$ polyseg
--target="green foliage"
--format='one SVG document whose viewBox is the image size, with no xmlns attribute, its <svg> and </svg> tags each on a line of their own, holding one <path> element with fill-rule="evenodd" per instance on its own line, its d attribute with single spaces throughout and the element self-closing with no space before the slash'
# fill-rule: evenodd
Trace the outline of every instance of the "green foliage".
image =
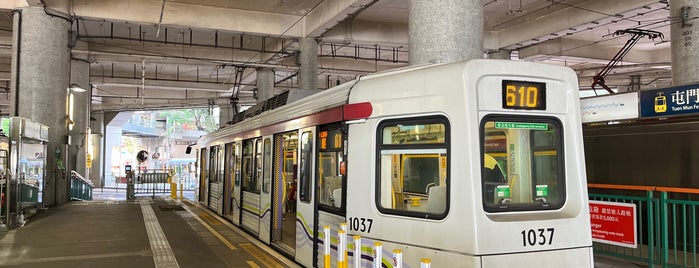
<svg viewBox="0 0 699 268">
<path fill-rule="evenodd" d="M 214 118 L 209 109 L 205 108 L 192 108 L 190 109 L 167 110 L 159 112 L 159 118 L 167 119 L 167 134 L 169 135 L 178 130 L 196 130 L 208 132 L 212 132 L 218 128 L 218 125 L 215 123 Z"/>
</svg>

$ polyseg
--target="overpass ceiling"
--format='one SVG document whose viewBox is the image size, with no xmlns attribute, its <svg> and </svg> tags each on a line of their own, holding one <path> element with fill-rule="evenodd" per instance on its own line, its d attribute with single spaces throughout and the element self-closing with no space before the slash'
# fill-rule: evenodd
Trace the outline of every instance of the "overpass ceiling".
<svg viewBox="0 0 699 268">
<path fill-rule="evenodd" d="M 318 88 L 324 88 L 351 80 L 358 75 L 406 66 L 409 52 L 408 37 L 409 0 L 272 0 L 268 1 L 222 0 L 64 0 L 70 3 L 68 10 L 54 1 L 46 1 L 46 8 L 66 11 L 74 17 L 72 28 L 77 37 L 72 53 L 74 57 L 90 61 L 90 79 L 93 92 L 93 110 L 116 111 L 219 105 L 228 105 L 232 95 L 236 95 L 243 106 L 255 104 L 254 95 L 257 68 L 271 68 L 275 70 L 277 93 L 298 86 L 296 59 L 299 37 L 315 37 L 319 39 Z M 607 85 L 623 87 L 629 86 L 631 75 L 641 75 L 642 88 L 669 86 L 670 80 L 670 18 L 668 1 L 655 0 L 613 1 L 603 0 L 484 0 L 485 51 L 511 50 L 515 59 L 569 66 L 579 73 L 581 90 L 589 89 L 591 77 L 607 63 L 631 36 L 612 34 L 618 30 L 636 28 L 658 31 L 664 34 L 664 40 L 641 39 L 624 59 L 623 66 L 612 71 L 607 79 Z M 9 95 L 4 88 L 9 85 L 12 44 L 12 20 L 11 9 L 28 5 L 42 5 L 40 1 L 18 1 L 0 3 L 0 89 L 0 94 Z M 0 96 L 0 111 L 8 111 L 9 96 Z"/>
</svg>

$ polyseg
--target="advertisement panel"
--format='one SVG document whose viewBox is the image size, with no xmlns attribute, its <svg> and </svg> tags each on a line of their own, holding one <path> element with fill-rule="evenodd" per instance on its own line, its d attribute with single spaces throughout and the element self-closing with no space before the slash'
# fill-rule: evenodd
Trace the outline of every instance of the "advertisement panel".
<svg viewBox="0 0 699 268">
<path fill-rule="evenodd" d="M 610 202 L 590 200 L 589 203 L 592 231 L 592 240 L 596 242 L 604 243 L 633 248 L 637 248 L 637 241 L 636 208 L 635 204 Z"/>
<path fill-rule="evenodd" d="M 647 117 L 666 116 L 686 114 L 699 113 L 699 85 L 695 84 L 696 85 L 687 85 L 655 90 L 641 91 L 640 96 L 641 117 Z"/>
<path fill-rule="evenodd" d="M 583 123 L 618 120 L 629 119 L 634 119 L 639 117 L 638 106 L 639 98 L 637 92 L 632 92 L 630 93 L 625 93 L 595 97 L 581 99 L 581 117 Z"/>
</svg>

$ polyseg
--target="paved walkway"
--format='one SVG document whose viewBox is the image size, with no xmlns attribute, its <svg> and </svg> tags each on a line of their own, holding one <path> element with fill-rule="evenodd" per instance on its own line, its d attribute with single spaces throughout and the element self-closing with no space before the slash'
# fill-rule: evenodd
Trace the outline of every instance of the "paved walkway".
<svg viewBox="0 0 699 268">
<path fill-rule="evenodd" d="M 110 200 L 73 202 L 56 208 L 50 208 L 29 219 L 25 226 L 0 235 L 0 267 L 68 267 L 72 268 L 83 267 L 119 268 L 126 267 L 299 267 L 296 264 L 243 233 L 236 228 L 222 222 L 216 216 L 188 201 L 180 202 L 164 198 L 139 197 L 136 202 Z"/>
</svg>

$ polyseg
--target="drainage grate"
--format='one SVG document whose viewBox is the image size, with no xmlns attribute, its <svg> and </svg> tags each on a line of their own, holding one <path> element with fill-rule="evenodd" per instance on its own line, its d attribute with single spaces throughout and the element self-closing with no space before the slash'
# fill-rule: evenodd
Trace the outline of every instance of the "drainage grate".
<svg viewBox="0 0 699 268">
<path fill-rule="evenodd" d="M 159 207 L 161 211 L 184 211 L 185 209 L 179 205 L 160 205 Z"/>
</svg>

